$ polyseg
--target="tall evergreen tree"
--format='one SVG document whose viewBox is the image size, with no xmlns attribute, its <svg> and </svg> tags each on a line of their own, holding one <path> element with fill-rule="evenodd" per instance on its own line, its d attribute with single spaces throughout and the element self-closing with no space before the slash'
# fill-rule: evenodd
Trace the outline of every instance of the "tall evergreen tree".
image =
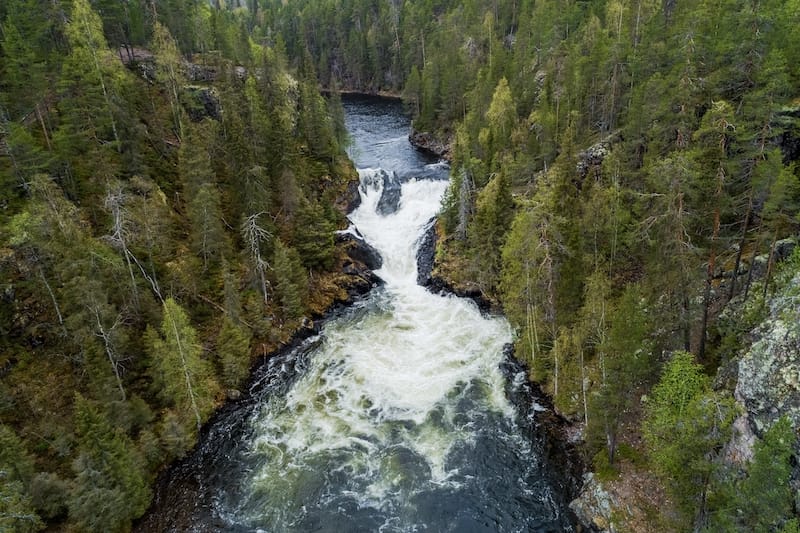
<svg viewBox="0 0 800 533">
<path fill-rule="evenodd" d="M 142 514 L 149 503 L 150 491 L 140 469 L 141 460 L 130 439 L 118 429 L 114 428 L 100 411 L 81 395 L 76 394 L 74 418 L 78 443 L 78 454 L 72 466 L 76 474 L 75 484 L 69 503 L 70 516 L 82 531 L 125 531 L 130 529 L 132 520 Z"/>
<path fill-rule="evenodd" d="M 181 423 L 185 424 L 193 419 L 197 431 L 214 406 L 218 386 L 214 379 L 211 364 L 203 358 L 202 347 L 185 311 L 171 297 L 163 303 L 163 321 L 158 331 L 149 328 L 146 334 L 146 340 L 149 350 L 152 377 L 165 401 L 176 409 Z"/>
</svg>

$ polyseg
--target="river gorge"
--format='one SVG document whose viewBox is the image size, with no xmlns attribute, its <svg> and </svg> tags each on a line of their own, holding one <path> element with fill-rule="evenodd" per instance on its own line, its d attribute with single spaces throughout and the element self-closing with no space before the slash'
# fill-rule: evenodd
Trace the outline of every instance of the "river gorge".
<svg viewBox="0 0 800 533">
<path fill-rule="evenodd" d="M 326 320 L 319 333 L 272 358 L 257 370 L 243 398 L 226 406 L 211 422 L 194 452 L 172 468 L 161 481 L 152 510 L 139 524 L 138 531 L 391 532 L 570 531 L 574 528 L 560 469 L 545 457 L 543 431 L 536 418 L 546 410 L 532 399 L 524 370 L 507 355 L 514 333 L 504 317 L 484 314 L 472 300 L 434 293 L 417 284 L 417 247 L 430 219 L 436 215 L 447 187 L 448 167 L 415 150 L 408 142 L 408 122 L 398 101 L 355 97 L 345 99 L 346 123 L 352 139 L 350 154 L 359 170 L 361 203 L 349 216 L 351 232 L 360 236 L 381 255 L 382 266 L 375 272 L 384 282 L 362 299 Z"/>
</svg>

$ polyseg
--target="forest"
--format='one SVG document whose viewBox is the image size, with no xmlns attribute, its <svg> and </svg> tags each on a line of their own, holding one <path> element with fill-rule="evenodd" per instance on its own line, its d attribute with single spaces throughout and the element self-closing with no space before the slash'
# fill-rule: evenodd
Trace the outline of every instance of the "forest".
<svg viewBox="0 0 800 533">
<path fill-rule="evenodd" d="M 628 501 L 640 510 L 613 518 L 621 531 L 797 531 L 797 462 L 800 253 L 792 252 L 800 227 L 800 2 L 792 0 L 251 0 L 240 2 L 181 0 L 8 0 L 0 5 L 0 298 L 0 525 L 10 530 L 126 531 L 148 506 L 153 480 L 164 464 L 187 453 L 213 409 L 242 386 L 253 362 L 284 342 L 306 317 L 316 317 L 341 296 L 340 254 L 332 236 L 345 222 L 337 203 L 355 177 L 347 156 L 339 90 L 402 95 L 415 129 L 449 147 L 451 182 L 439 222 L 436 275 L 463 289 L 477 290 L 504 312 L 517 332 L 515 351 L 564 416 L 582 428 L 582 450 L 589 469 L 609 484 L 647 475 L 666 498 Z"/>
<path fill-rule="evenodd" d="M 356 175 L 342 148 L 345 139 L 339 98 L 322 98 L 313 70 L 290 72 L 283 51 L 251 41 L 236 16 L 180 1 L 164 5 L 111 2 L 12 0 L 1 5 L 2 41 L 0 100 L 0 269 L 3 289 L 0 326 L 0 531 L 125 531 L 148 508 L 157 472 L 193 447 L 202 424 L 226 398 L 237 398 L 252 365 L 288 341 L 295 330 L 347 296 L 350 280 L 341 274 L 341 251 L 334 247 L 334 230 L 344 227 L 344 211 L 338 204 Z"/>
</svg>

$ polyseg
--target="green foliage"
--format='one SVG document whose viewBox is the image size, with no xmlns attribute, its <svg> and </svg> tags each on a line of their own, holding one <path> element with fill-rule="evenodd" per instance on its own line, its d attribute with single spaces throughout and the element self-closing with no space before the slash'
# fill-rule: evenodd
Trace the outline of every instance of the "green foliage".
<svg viewBox="0 0 800 533">
<path fill-rule="evenodd" d="M 513 204 L 508 179 L 501 173 L 493 177 L 477 198 L 475 214 L 472 224 L 468 229 L 468 242 L 478 280 L 487 291 L 494 291 L 499 281 L 501 266 L 500 262 L 502 249 L 513 215 Z"/>
<path fill-rule="evenodd" d="M 294 250 L 285 246 L 278 240 L 275 244 L 273 267 L 273 275 L 275 279 L 275 293 L 285 316 L 289 318 L 300 318 L 304 312 L 304 307 L 303 303 L 307 285 L 307 274 L 301 262 L 299 254 Z"/>
<path fill-rule="evenodd" d="M 171 297 L 163 303 L 163 320 L 158 332 L 148 328 L 146 339 L 149 351 L 151 374 L 154 384 L 164 400 L 169 405 L 174 405 L 183 422 L 189 428 L 194 421 L 197 430 L 210 413 L 215 403 L 218 386 L 214 379 L 213 369 L 203 355 L 196 331 L 192 326 L 186 313 Z"/>
<path fill-rule="evenodd" d="M 643 424 L 643 430 L 649 449 L 653 467 L 665 482 L 683 515 L 686 524 L 691 524 L 699 513 L 704 511 L 704 495 L 714 473 L 719 467 L 718 456 L 721 446 L 729 439 L 731 422 L 736 413 L 733 400 L 720 393 L 710 391 L 710 379 L 702 373 L 702 367 L 695 362 L 692 354 L 676 351 L 666 366 L 648 401 L 647 414 Z"/>
<path fill-rule="evenodd" d="M 6 476 L 6 472 L 0 470 L 0 526 L 5 530 L 23 533 L 30 533 L 42 530 L 44 526 L 40 518 L 33 509 L 30 499 L 20 481 L 10 481 Z"/>
<path fill-rule="evenodd" d="M 794 495 L 789 483 L 792 470 L 790 460 L 793 454 L 796 435 L 788 419 L 782 418 L 764 434 L 763 438 L 755 444 L 753 457 L 749 465 L 747 477 L 742 482 L 737 492 L 739 499 L 737 509 L 742 509 L 741 521 L 743 529 L 753 531 L 777 530 L 786 517 L 791 516 L 794 502 Z"/>
<path fill-rule="evenodd" d="M 613 464 L 616 432 L 656 373 L 655 355 L 681 349 L 736 356 L 768 300 L 769 279 L 774 268 L 774 243 L 798 230 L 797 168 L 789 160 L 800 125 L 796 116 L 800 55 L 797 2 L 533 2 L 343 2 L 336 0 L 263 0 L 240 10 L 178 0 L 159 2 L 153 16 L 143 2 L 8 0 L 0 3 L 0 175 L 3 285 L 15 300 L 2 308 L 2 361 L 19 361 L 3 384 L 3 414 L 10 413 L 23 444 L 45 471 L 3 484 L 5 500 L 30 521 L 3 527 L 36 529 L 33 511 L 66 530 L 78 526 L 64 515 L 73 433 L 68 413 L 75 389 L 131 435 L 148 458 L 131 469 L 148 473 L 192 447 L 197 425 L 214 403 L 218 381 L 233 387 L 246 374 L 248 343 L 272 343 L 283 320 L 303 316 L 310 270 L 315 280 L 334 264 L 333 230 L 342 218 L 328 206 L 343 186 L 341 150 L 345 141 L 339 100 L 319 97 L 315 74 L 326 88 L 402 91 L 416 128 L 453 139 L 453 174 L 443 216 L 446 237 L 483 289 L 498 297 L 518 334 L 517 351 L 562 407 L 586 418 L 588 444 Z M 737 487 L 736 476 L 719 473 L 716 454 L 730 406 L 703 384 L 672 420 L 648 409 L 654 455 L 662 475 L 682 461 L 688 466 L 668 479 L 684 510 L 696 506 L 698 490 L 719 480 Z M 215 72 L 207 93 L 220 101 L 221 120 L 187 121 L 182 54 L 190 53 L 199 67 Z M 148 42 L 156 57 L 154 76 L 146 81 L 118 60 Z M 766 518 L 731 518 L 737 527 L 798 528 L 755 506 L 746 513 Z M 768 256 L 766 281 L 750 278 L 759 255 Z M 217 346 L 220 379 L 200 346 Z M 46 415 L 23 421 L 15 413 L 44 406 Z M 716 328 L 718 309 L 732 296 L 726 316 Z M 665 441 L 669 426 L 681 449 Z M 184 304 L 167 310 L 170 293 Z M 701 362 L 712 371 L 716 360 L 707 355 Z M 764 477 L 784 474 L 773 464 Z M 189 358 L 178 361 L 185 342 Z M 686 416 L 699 420 L 691 432 Z M 221 307 L 227 318 L 215 326 Z"/>
<path fill-rule="evenodd" d="M 307 268 L 313 270 L 326 270 L 332 266 L 334 256 L 333 225 L 320 204 L 313 202 L 303 202 L 298 208 L 295 219 L 295 229 L 292 240 L 293 247 L 298 253 L 303 265 Z"/>
<path fill-rule="evenodd" d="M 250 332 L 236 323 L 227 315 L 223 321 L 217 340 L 217 350 L 222 367 L 222 383 L 229 388 L 237 388 L 247 376 L 250 368 Z"/>
<path fill-rule="evenodd" d="M 150 491 L 146 480 L 141 471 L 141 459 L 129 438 L 119 430 L 112 427 L 103 414 L 87 400 L 77 393 L 75 400 L 75 424 L 78 443 L 77 457 L 72 464 L 76 474 L 75 485 L 68 503 L 71 518 L 80 529 L 86 531 L 125 531 L 130 529 L 132 519 L 143 513 L 149 503 Z"/>
<path fill-rule="evenodd" d="M 142 2 L 9 0 L 0 4 L 0 179 L 3 305 L 0 314 L 0 359 L 4 373 L 0 403 L 4 423 L 18 432 L 21 450 L 29 449 L 37 467 L 20 479 L 4 479 L 0 529 L 36 530 L 44 519 L 51 530 L 125 530 L 145 506 L 140 488 L 168 460 L 182 455 L 195 444 L 198 426 L 218 403 L 220 384 L 240 386 L 249 369 L 251 341 L 271 351 L 280 339 L 272 325 L 301 316 L 306 310 L 308 267 L 323 283 L 334 263 L 333 231 L 343 218 L 331 205 L 353 175 L 341 151 L 346 141 L 340 99 L 320 97 L 311 67 L 301 79 L 290 74 L 279 37 L 264 26 L 272 21 L 253 3 L 254 12 L 220 10 L 210 5 L 170 0 L 151 10 Z M 187 73 L 215 73 L 196 90 L 205 100 L 188 114 Z M 103 435 L 101 446 L 92 446 L 74 431 L 79 417 L 84 431 Z M 153 52 L 153 63 L 139 56 L 147 47 Z M 279 238 L 288 245 L 276 253 L 272 243 Z M 30 463 L 20 457 L 14 461 L 20 468 Z M 242 81 L 240 65 L 252 74 Z M 227 319 L 214 325 L 223 308 Z M 6 443 L 4 453 L 19 449 Z M 86 400 L 72 401 L 76 391 Z"/>
<path fill-rule="evenodd" d="M 586 439 L 591 447 L 605 447 L 606 461 L 612 466 L 615 462 L 620 428 L 623 421 L 636 401 L 653 365 L 652 347 L 648 337 L 652 328 L 641 289 L 635 285 L 628 285 L 616 304 L 609 305 L 604 301 L 602 293 L 595 296 L 599 301 L 587 296 L 587 303 L 594 302 L 601 308 L 599 319 L 605 321 L 605 313 L 609 314 L 610 328 L 601 323 L 596 325 L 597 353 L 602 371 L 602 380 L 589 405 L 590 412 Z M 594 291 L 594 284 L 590 282 L 586 291 Z M 603 293 L 608 290 L 600 288 Z"/>
<path fill-rule="evenodd" d="M 24 444 L 11 428 L 0 424 L 0 526 L 10 531 L 29 532 L 38 531 L 43 528 L 43 524 L 34 507 L 32 500 L 31 484 L 34 476 L 34 466 L 32 458 L 24 448 Z"/>
</svg>

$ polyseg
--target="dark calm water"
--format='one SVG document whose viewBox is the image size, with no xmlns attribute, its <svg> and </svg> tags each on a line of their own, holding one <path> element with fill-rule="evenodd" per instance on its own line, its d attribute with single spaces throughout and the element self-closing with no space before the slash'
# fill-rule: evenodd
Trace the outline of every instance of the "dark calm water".
<svg viewBox="0 0 800 533">
<path fill-rule="evenodd" d="M 436 213 L 447 184 L 447 167 L 416 152 L 407 141 L 408 123 L 398 102 L 369 98 L 345 98 L 347 125 L 354 140 L 350 152 L 360 171 L 362 205 L 349 216 L 354 226 L 381 254 L 385 265 L 376 273 L 386 282 L 362 301 L 326 323 L 320 335 L 275 358 L 258 371 L 245 399 L 222 410 L 193 455 L 174 467 L 161 485 L 151 513 L 138 525 L 138 531 L 393 532 L 572 531 L 557 477 L 543 458 L 535 407 L 525 396 L 524 373 L 503 355 L 513 333 L 504 318 L 483 315 L 470 300 L 432 294 L 416 284 L 416 243 L 430 217 Z M 378 208 L 386 189 L 399 190 L 399 199 L 391 209 Z"/>
</svg>

